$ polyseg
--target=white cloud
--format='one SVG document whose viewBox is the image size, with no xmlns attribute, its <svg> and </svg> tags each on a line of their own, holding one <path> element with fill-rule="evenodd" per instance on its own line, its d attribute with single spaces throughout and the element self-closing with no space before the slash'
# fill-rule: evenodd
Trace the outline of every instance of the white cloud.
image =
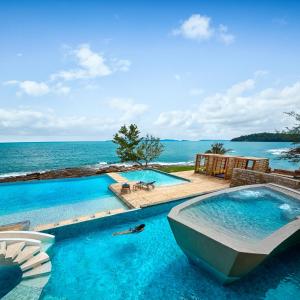
<svg viewBox="0 0 300 300">
<path fill-rule="evenodd" d="M 254 78 L 257 79 L 261 77 L 266 77 L 269 73 L 269 71 L 267 70 L 258 70 L 254 72 Z"/>
<path fill-rule="evenodd" d="M 250 90 L 254 88 L 255 84 L 255 82 L 253 79 L 249 79 L 244 81 L 243 81 L 233 85 L 227 90 L 227 96 L 231 98 L 234 97 L 236 97 L 245 93 L 245 92 Z"/>
<path fill-rule="evenodd" d="M 54 85 L 50 86 L 47 83 L 43 82 L 39 82 L 27 80 L 23 81 L 12 80 L 2 83 L 5 85 L 13 85 L 18 87 L 17 93 L 16 91 L 17 96 L 22 96 L 23 94 L 36 97 L 46 95 L 50 93 L 55 93 L 61 95 L 65 95 L 69 93 L 70 91 L 70 87 L 66 86 L 65 87 L 62 83 L 58 83 Z"/>
<path fill-rule="evenodd" d="M 30 137 L 41 136 L 55 136 L 59 137 L 68 136 L 86 137 L 89 136 L 94 137 L 99 135 L 106 138 L 111 138 L 114 132 L 123 124 L 139 117 L 149 108 L 144 104 L 137 103 L 130 99 L 114 98 L 109 103 L 110 108 L 114 109 L 114 114 L 104 114 L 99 116 L 69 115 L 60 116 L 58 113 L 51 109 L 39 110 L 28 107 L 22 107 L 10 109 L 4 108 L 0 108 L 0 136 L 12 136 L 22 138 L 26 136 Z"/>
<path fill-rule="evenodd" d="M 114 61 L 114 70 L 117 71 L 121 71 L 125 72 L 129 71 L 129 70 L 131 66 L 131 61 L 124 59 L 119 59 L 121 60 L 116 59 L 112 60 Z"/>
<path fill-rule="evenodd" d="M 121 116 L 120 119 L 125 122 L 130 121 L 140 116 L 145 112 L 147 111 L 148 107 L 147 105 L 141 103 L 137 103 L 131 99 L 117 98 L 113 98 L 108 102 L 109 106 L 113 109 L 121 112 Z"/>
<path fill-rule="evenodd" d="M 73 134 L 74 135 L 97 134 L 107 130 L 112 130 L 118 128 L 120 122 L 108 117 L 91 117 L 74 115 L 76 116 L 58 116 L 53 110 L 40 111 L 28 108 L 8 109 L 0 109 L 0 134 L 20 136 L 27 135 L 27 136 L 50 135 L 55 135 L 60 136 Z"/>
<path fill-rule="evenodd" d="M 66 95 L 70 93 L 71 89 L 69 86 L 66 86 L 61 83 L 57 83 L 53 88 L 53 92 L 60 95 Z"/>
<path fill-rule="evenodd" d="M 75 59 L 76 67 L 68 70 L 62 70 L 49 76 L 50 80 L 40 82 L 31 80 L 11 80 L 3 82 L 4 85 L 13 85 L 19 87 L 15 95 L 20 96 L 24 94 L 31 96 L 43 96 L 52 93 L 60 95 L 66 95 L 70 93 L 71 89 L 70 87 L 63 84 L 60 80 L 68 81 L 78 79 L 92 79 L 109 75 L 117 71 L 125 72 L 129 71 L 131 64 L 130 60 L 112 58 L 109 64 L 101 53 L 97 53 L 92 51 L 89 44 L 80 44 L 76 49 L 71 49 L 65 45 L 64 49 Z M 22 56 L 22 54 L 18 52 L 17 56 Z"/>
<path fill-rule="evenodd" d="M 229 32 L 228 27 L 222 24 L 215 28 L 212 24 L 210 17 L 198 14 L 192 14 L 187 20 L 183 21 L 180 27 L 172 31 L 172 34 L 176 36 L 181 36 L 187 39 L 195 40 L 200 41 L 208 40 L 214 37 L 223 43 L 227 45 L 232 44 L 235 40 L 235 36 Z"/>
<path fill-rule="evenodd" d="M 249 79 L 233 85 L 223 92 L 214 94 L 204 98 L 199 104 L 197 109 L 184 111 L 174 110 L 163 112 L 160 114 L 155 123 L 158 127 L 163 127 L 172 129 L 176 128 L 176 134 L 196 138 L 230 138 L 242 134 L 265 131 L 273 131 L 276 129 L 281 129 L 288 125 L 283 113 L 287 111 L 300 111 L 300 82 L 295 82 L 294 84 L 277 89 L 273 88 L 267 88 L 259 91 L 255 91 L 256 79 Z"/>
<path fill-rule="evenodd" d="M 228 27 L 224 25 L 220 24 L 222 25 L 219 25 L 219 37 L 222 42 L 227 45 L 232 44 L 235 40 L 235 36 L 232 34 L 228 32 Z"/>
<path fill-rule="evenodd" d="M 111 65 L 109 65 L 104 57 L 101 53 L 97 53 L 92 51 L 89 44 L 82 44 L 75 49 L 70 51 L 70 53 L 75 59 L 76 63 L 78 67 L 74 69 L 67 70 L 63 70 L 51 75 L 51 80 L 63 79 L 65 80 L 88 79 L 107 76 L 117 71 L 128 71 L 130 67 L 131 63 L 129 60 L 123 60 L 113 59 Z"/>
<path fill-rule="evenodd" d="M 206 40 L 210 38 L 213 34 L 213 30 L 211 27 L 210 23 L 211 19 L 209 17 L 200 15 L 201 14 L 194 14 L 184 21 L 179 28 L 174 30 L 173 33 L 175 35 L 180 35 L 188 39 L 202 40 Z"/>
<path fill-rule="evenodd" d="M 40 96 L 48 94 L 50 91 L 49 87 L 46 83 L 27 80 L 23 81 L 12 80 L 4 82 L 4 85 L 16 85 L 19 87 L 19 91 L 18 94 L 26 94 L 30 96 Z"/>
</svg>

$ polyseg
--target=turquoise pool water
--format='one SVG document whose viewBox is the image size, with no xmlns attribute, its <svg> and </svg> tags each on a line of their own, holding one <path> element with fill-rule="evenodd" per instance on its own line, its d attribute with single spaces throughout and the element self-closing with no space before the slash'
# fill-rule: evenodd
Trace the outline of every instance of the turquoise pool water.
<svg viewBox="0 0 300 300">
<path fill-rule="evenodd" d="M 57 206 L 66 205 L 83 204 L 86 202 L 96 200 L 100 203 L 104 203 L 102 208 L 106 210 L 123 206 L 118 198 L 114 197 L 112 193 L 108 188 L 109 185 L 115 181 L 106 175 L 99 175 L 101 176 L 86 177 L 71 179 L 60 179 L 18 183 L 0 184 L 0 221 L 2 216 L 10 214 L 22 213 L 33 210 L 47 208 L 52 208 Z M 101 206 L 97 208 L 101 209 Z"/>
<path fill-rule="evenodd" d="M 105 174 L 99 176 L 87 177 L 68 179 L 47 180 L 30 182 L 16 183 L 0 184 L 0 225 L 27 220 L 31 222 L 32 227 L 39 224 L 46 224 L 90 214 L 101 211 L 121 208 L 128 209 L 117 197 L 116 198 L 108 188 L 109 185 L 115 181 Z"/>
<path fill-rule="evenodd" d="M 188 182 L 187 181 L 167 174 L 158 171 L 152 170 L 138 170 L 134 171 L 122 172 L 121 175 L 129 181 L 136 181 L 136 182 L 140 181 L 147 182 L 151 182 L 155 181 L 155 185 L 161 186 L 166 185 L 174 185 L 184 183 Z"/>
<path fill-rule="evenodd" d="M 269 188 L 250 188 L 217 195 L 196 203 L 181 210 L 179 215 L 191 222 L 212 227 L 230 236 L 240 238 L 251 240 L 256 240 L 265 238 L 276 230 L 290 222 L 300 215 L 300 201 L 284 194 L 273 190 Z"/>
<path fill-rule="evenodd" d="M 115 300 L 131 299 L 150 300 L 165 299 L 196 300 L 211 299 L 215 300 L 231 299 L 235 300 L 278 299 L 292 300 L 300 298 L 300 263 L 299 248 L 290 249 L 282 255 L 273 257 L 255 271 L 239 281 L 229 286 L 222 286 L 204 270 L 191 265 L 175 241 L 167 220 L 167 214 L 175 203 L 148 208 L 142 211 L 125 213 L 121 215 L 99 220 L 93 224 L 76 224 L 73 228 L 57 230 L 53 232 L 56 236 L 56 242 L 51 251 L 52 273 L 50 280 L 44 289 L 41 299 L 47 300 L 58 299 L 110 299 Z M 145 230 L 139 234 L 112 237 L 113 232 L 123 230 L 141 223 L 146 224 Z"/>
</svg>

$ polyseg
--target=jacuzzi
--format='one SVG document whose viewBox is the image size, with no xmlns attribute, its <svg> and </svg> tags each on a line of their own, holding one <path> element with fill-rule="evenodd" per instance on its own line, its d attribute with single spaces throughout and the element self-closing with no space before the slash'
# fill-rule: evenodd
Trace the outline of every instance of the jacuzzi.
<svg viewBox="0 0 300 300">
<path fill-rule="evenodd" d="M 168 215 L 168 219 L 176 241 L 190 261 L 211 271 L 222 283 L 229 283 L 242 277 L 262 263 L 267 257 L 285 249 L 300 242 L 300 193 L 294 190 L 273 184 L 263 184 L 231 188 L 192 199 L 174 207 Z"/>
</svg>

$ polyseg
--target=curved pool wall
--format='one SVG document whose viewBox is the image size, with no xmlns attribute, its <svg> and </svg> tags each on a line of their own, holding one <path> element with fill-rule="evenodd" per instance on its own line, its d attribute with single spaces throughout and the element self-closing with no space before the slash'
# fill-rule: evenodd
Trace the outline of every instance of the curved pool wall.
<svg viewBox="0 0 300 300">
<path fill-rule="evenodd" d="M 177 243 L 192 263 L 206 268 L 212 273 L 223 283 L 229 283 L 242 277 L 254 269 L 270 256 L 296 244 L 300 243 L 300 216 L 280 228 L 265 238 L 252 243 L 241 239 L 235 239 L 209 226 L 202 226 L 183 217 L 179 214 L 182 210 L 199 202 L 228 192 L 264 187 L 284 194 L 295 199 L 295 201 L 300 201 L 300 192 L 287 188 L 272 184 L 255 185 L 233 188 L 194 198 L 179 205 L 173 208 L 168 216 L 169 223 Z"/>
</svg>

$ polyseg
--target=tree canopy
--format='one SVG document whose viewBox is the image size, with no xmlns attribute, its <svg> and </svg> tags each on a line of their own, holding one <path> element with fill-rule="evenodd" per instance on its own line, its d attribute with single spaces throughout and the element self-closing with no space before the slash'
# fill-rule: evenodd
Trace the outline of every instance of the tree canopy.
<svg viewBox="0 0 300 300">
<path fill-rule="evenodd" d="M 128 126 L 123 125 L 118 132 L 114 135 L 113 142 L 118 145 L 116 151 L 117 154 L 122 162 L 132 162 L 141 165 L 145 164 L 146 167 L 150 162 L 159 157 L 162 152 L 164 148 L 160 141 L 160 139 L 148 134 L 144 137 L 140 137 L 140 132 L 136 124 L 132 124 Z"/>
<path fill-rule="evenodd" d="M 140 158 L 140 160 L 144 161 L 146 166 L 147 166 L 149 162 L 153 161 L 155 158 L 159 157 L 162 152 L 164 148 L 160 141 L 160 139 L 148 134 L 142 140 L 138 147 L 137 151 Z"/>
</svg>

